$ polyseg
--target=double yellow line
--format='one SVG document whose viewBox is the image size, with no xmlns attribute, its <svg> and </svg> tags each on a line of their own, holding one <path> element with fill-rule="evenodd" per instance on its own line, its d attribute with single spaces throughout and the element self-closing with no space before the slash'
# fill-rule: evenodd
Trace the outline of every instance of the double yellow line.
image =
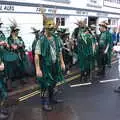
<svg viewBox="0 0 120 120">
<path fill-rule="evenodd" d="M 35 91 L 31 93 L 19 98 L 19 100 L 20 102 L 32 97 L 40 93 L 40 91 L 38 90 L 36 91 Z"/>
<path fill-rule="evenodd" d="M 33 92 L 19 98 L 20 103 L 21 102 L 26 100 L 36 95 L 40 94 L 40 90 L 37 90 Z M 80 74 L 78 74 L 74 76 L 69 78 L 64 81 L 57 84 L 57 86 L 59 86 L 65 83 L 67 83 L 80 77 Z M 118 60 L 116 60 L 112 62 L 112 64 L 116 63 Z M 72 75 L 76 73 L 74 72 L 71 73 L 71 74 L 68 75 Z"/>
<path fill-rule="evenodd" d="M 40 90 L 37 90 L 33 92 L 24 96 L 20 97 L 19 100 L 21 102 L 26 100 L 36 95 L 40 94 Z M 57 86 L 59 86 L 63 84 L 71 81 L 80 77 L 80 73 L 79 75 L 74 76 L 65 80 L 65 81 L 58 83 Z"/>
</svg>

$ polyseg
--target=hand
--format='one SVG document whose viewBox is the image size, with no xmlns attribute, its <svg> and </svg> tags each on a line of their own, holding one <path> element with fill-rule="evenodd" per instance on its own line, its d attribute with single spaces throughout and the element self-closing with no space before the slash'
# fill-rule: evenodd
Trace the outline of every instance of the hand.
<svg viewBox="0 0 120 120">
<path fill-rule="evenodd" d="M 18 47 L 17 45 L 12 45 L 12 47 L 15 51 Z"/>
<path fill-rule="evenodd" d="M 65 71 L 65 64 L 63 62 L 61 65 L 62 70 Z"/>
<path fill-rule="evenodd" d="M 98 42 L 96 42 L 96 46 L 98 46 Z"/>
<path fill-rule="evenodd" d="M 23 45 L 19 45 L 19 47 L 23 47 Z"/>
<path fill-rule="evenodd" d="M 5 46 L 5 47 L 9 46 L 7 42 L 4 42 L 3 46 Z"/>
<path fill-rule="evenodd" d="M 108 52 L 105 50 L 104 53 L 105 54 Z"/>
<path fill-rule="evenodd" d="M 4 64 L 2 62 L 0 65 L 0 71 L 3 71 L 4 69 Z"/>
<path fill-rule="evenodd" d="M 43 74 L 41 70 L 36 70 L 36 73 L 37 77 L 43 77 Z"/>
<path fill-rule="evenodd" d="M 10 48 L 9 44 L 6 44 L 6 47 L 9 48 Z"/>
<path fill-rule="evenodd" d="M 0 45 L 4 45 L 4 43 L 6 42 L 2 41 L 1 40 Z"/>
</svg>

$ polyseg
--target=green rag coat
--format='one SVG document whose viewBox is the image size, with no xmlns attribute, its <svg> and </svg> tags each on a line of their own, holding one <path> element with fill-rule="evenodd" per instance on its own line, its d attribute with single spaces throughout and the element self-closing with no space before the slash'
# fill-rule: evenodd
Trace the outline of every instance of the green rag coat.
<svg viewBox="0 0 120 120">
<path fill-rule="evenodd" d="M 105 63 L 103 64 L 110 64 L 111 60 L 112 44 L 112 36 L 110 32 L 108 31 L 104 31 L 106 32 L 102 32 L 100 35 L 99 42 L 99 50 L 101 48 L 102 50 L 102 47 L 104 51 L 107 46 L 108 43 L 109 45 L 109 47 L 105 57 Z M 99 52 L 97 56 L 98 60 L 98 62 L 99 64 L 102 56 L 99 55 Z"/>
<path fill-rule="evenodd" d="M 5 85 L 4 77 L 5 77 L 4 75 L 4 71 L 0 71 L 0 86 L 1 94 L 1 98 L 2 100 L 6 99 L 8 95 L 7 96 L 7 91 Z M 0 46 L 0 65 L 3 61 L 3 54 L 5 51 L 4 47 Z M 6 40 L 5 36 L 1 30 L 0 32 L 0 41 L 5 41 Z"/>
<path fill-rule="evenodd" d="M 78 37 L 79 35 L 78 40 L 78 59 L 80 67 L 81 72 L 88 71 L 92 69 L 93 67 L 93 60 L 92 62 L 93 56 L 93 50 L 92 46 L 93 40 L 90 34 L 88 34 L 84 33 L 84 29 L 83 29 L 79 31 L 79 33 Z"/>
<path fill-rule="evenodd" d="M 48 40 L 46 36 L 43 35 L 37 43 L 35 53 L 36 55 L 36 51 L 38 51 L 40 56 L 40 68 L 41 68 L 43 73 L 43 77 L 41 78 L 37 77 L 37 80 L 40 85 L 41 89 L 48 88 L 48 87 L 53 85 L 56 84 L 56 83 L 61 81 L 65 79 L 64 78 L 62 72 L 60 61 L 60 56 L 62 49 L 62 43 L 60 37 L 59 38 L 56 34 L 52 34 L 52 39 L 55 43 L 56 50 L 55 48 L 56 55 L 56 61 L 57 62 L 53 63 L 52 58 L 50 46 L 51 46 L 51 40 Z"/>
</svg>

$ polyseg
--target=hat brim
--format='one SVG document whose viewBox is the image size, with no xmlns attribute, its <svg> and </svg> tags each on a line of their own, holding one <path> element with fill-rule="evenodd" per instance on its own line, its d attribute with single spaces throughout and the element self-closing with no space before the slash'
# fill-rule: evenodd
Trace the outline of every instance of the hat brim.
<svg viewBox="0 0 120 120">
<path fill-rule="evenodd" d="M 99 26 L 105 27 L 109 27 L 108 26 L 103 24 L 99 24 Z"/>
<path fill-rule="evenodd" d="M 83 24 L 81 23 L 73 23 L 77 25 Z"/>
<path fill-rule="evenodd" d="M 19 30 L 21 29 L 15 29 L 11 30 L 11 32 L 21 31 Z"/>
<path fill-rule="evenodd" d="M 38 31 L 30 32 L 34 34 L 40 32 L 40 30 L 36 30 Z"/>
<path fill-rule="evenodd" d="M 69 35 L 71 33 L 64 33 L 64 35 Z"/>
<path fill-rule="evenodd" d="M 96 28 L 98 26 L 93 25 L 89 26 L 92 28 Z"/>
<path fill-rule="evenodd" d="M 15 29 L 15 31 L 20 31 L 20 29 Z"/>
</svg>

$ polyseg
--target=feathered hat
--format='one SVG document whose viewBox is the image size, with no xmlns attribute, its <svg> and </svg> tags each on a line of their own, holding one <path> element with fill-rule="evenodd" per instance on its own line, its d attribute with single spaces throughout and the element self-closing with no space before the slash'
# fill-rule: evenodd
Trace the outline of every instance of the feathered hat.
<svg viewBox="0 0 120 120">
<path fill-rule="evenodd" d="M 40 32 L 40 30 L 35 29 L 37 28 L 31 27 L 31 28 L 33 32 L 30 33 L 36 34 Z"/>
<path fill-rule="evenodd" d="M 96 25 L 95 24 L 91 24 L 90 27 L 91 28 L 96 28 Z"/>
<path fill-rule="evenodd" d="M 107 21 L 103 21 L 98 25 L 101 26 L 106 27 L 107 28 L 109 24 Z"/>
<path fill-rule="evenodd" d="M 10 27 L 11 31 L 12 32 L 19 31 L 21 29 L 19 29 L 16 21 L 15 20 L 15 19 L 11 20 L 10 19 L 11 25 Z"/>
<path fill-rule="evenodd" d="M 50 28 L 55 28 L 56 25 L 55 24 L 53 20 L 48 18 L 44 18 L 46 19 L 43 18 L 43 22 L 44 20 L 43 24 L 44 22 L 44 28 L 47 28 L 45 29 Z"/>
<path fill-rule="evenodd" d="M 2 22 L 0 18 L 0 25 L 4 23 Z"/>
<path fill-rule="evenodd" d="M 77 20 L 77 22 L 75 24 L 79 26 L 80 25 L 86 25 L 87 21 L 86 19 L 82 20 Z"/>
<path fill-rule="evenodd" d="M 56 26 L 54 22 L 55 21 L 49 18 L 48 19 L 46 15 L 45 15 L 43 7 L 41 5 L 40 9 L 41 7 L 40 12 L 43 16 L 43 24 L 45 29 L 50 28 L 56 28 Z M 56 13 L 57 12 L 54 12 L 54 18 Z"/>
<path fill-rule="evenodd" d="M 76 20 L 78 21 L 74 24 L 79 25 L 84 24 L 84 21 L 80 20 Z"/>
</svg>

